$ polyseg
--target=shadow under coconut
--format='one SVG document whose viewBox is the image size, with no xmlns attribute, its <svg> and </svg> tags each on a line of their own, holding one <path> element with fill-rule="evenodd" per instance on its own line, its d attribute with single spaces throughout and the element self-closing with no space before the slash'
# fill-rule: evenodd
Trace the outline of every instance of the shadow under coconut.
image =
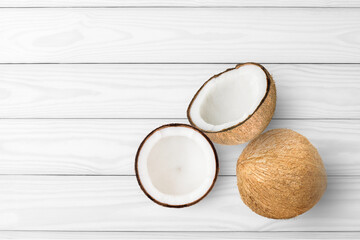
<svg viewBox="0 0 360 240">
<path fill-rule="evenodd" d="M 359 231 L 360 221 L 357 217 L 360 213 L 360 209 L 359 205 L 360 201 L 360 181 L 357 177 L 345 176 L 332 176 L 328 178 L 327 189 L 321 199 L 313 208 L 301 215 L 291 219 L 281 220 L 273 220 L 266 225 L 267 226 L 260 230 L 269 230 L 294 231 Z"/>
<path fill-rule="evenodd" d="M 320 218 L 332 218 L 336 219 L 337 216 L 339 216 L 339 210 L 343 214 L 347 212 L 351 215 L 352 211 L 344 203 L 346 196 L 351 196 L 351 190 L 347 189 L 348 185 L 351 181 L 351 177 L 333 176 L 329 176 L 327 183 L 327 188 L 324 194 L 318 203 L 311 209 L 307 212 L 299 216 L 305 218 L 313 218 L 311 219 Z M 349 200 L 354 201 L 353 197 L 348 199 Z"/>
<path fill-rule="evenodd" d="M 235 145 L 226 145 L 214 144 L 216 150 L 218 155 L 219 165 L 220 169 L 219 174 L 219 176 L 223 175 L 230 176 L 235 176 L 236 174 L 236 165 L 239 157 L 244 149 L 247 145 L 249 143 L 243 143 L 245 144 Z"/>
</svg>

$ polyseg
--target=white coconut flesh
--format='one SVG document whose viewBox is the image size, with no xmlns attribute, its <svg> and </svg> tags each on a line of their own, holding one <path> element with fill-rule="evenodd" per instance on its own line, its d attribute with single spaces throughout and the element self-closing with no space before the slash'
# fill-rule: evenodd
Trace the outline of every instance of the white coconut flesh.
<svg viewBox="0 0 360 240">
<path fill-rule="evenodd" d="M 252 115 L 259 105 L 266 94 L 268 82 L 266 74 L 259 66 L 250 64 L 226 72 L 211 80 L 202 88 L 194 100 L 189 112 L 192 122 L 199 128 L 206 131 L 217 132 L 236 125 L 242 122 Z"/>
<path fill-rule="evenodd" d="M 145 190 L 152 198 L 161 203 L 174 206 L 181 205 L 185 205 L 201 199 L 211 188 L 216 177 L 217 171 L 216 154 L 208 140 L 202 134 L 190 127 L 178 126 L 174 127 L 169 127 L 161 128 L 148 137 L 141 148 L 137 160 L 137 174 L 142 186 Z"/>
</svg>

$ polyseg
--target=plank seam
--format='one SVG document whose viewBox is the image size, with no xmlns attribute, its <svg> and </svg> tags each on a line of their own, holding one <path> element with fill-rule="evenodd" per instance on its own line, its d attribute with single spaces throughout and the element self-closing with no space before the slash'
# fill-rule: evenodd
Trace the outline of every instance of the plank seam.
<svg viewBox="0 0 360 240">
<path fill-rule="evenodd" d="M 205 233 L 209 232 L 209 233 L 213 232 L 220 233 L 308 233 L 315 233 L 313 232 L 322 233 L 360 233 L 360 231 L 231 231 L 233 230 L 225 231 L 227 230 L 220 231 L 222 230 L 216 231 L 125 231 L 107 230 L 101 231 L 103 230 L 0 230 L 0 232 L 50 232 L 54 233 L 59 232 L 59 233 L 63 232 L 76 233 L 107 233 L 105 232 L 112 233 Z"/>
<path fill-rule="evenodd" d="M 4 173 L 6 174 L 0 174 L 0 177 L 5 177 L 9 176 L 10 177 L 23 177 L 21 176 L 27 177 L 25 176 L 32 177 L 134 177 L 137 175 L 133 174 L 84 174 L 8 174 Z M 360 175 L 342 175 L 338 175 L 330 174 L 326 176 L 332 178 L 360 178 Z M 217 175 L 220 177 L 236 177 L 236 175 L 234 174 L 226 174 L 224 175 L 222 174 Z"/>
<path fill-rule="evenodd" d="M 0 8 L 1 9 L 70 9 L 105 9 L 109 8 L 128 9 L 197 9 L 201 8 L 206 9 L 231 9 L 235 8 L 242 9 L 247 9 L 251 8 L 258 9 L 350 9 L 348 8 L 355 9 L 360 9 L 360 6 L 333 6 L 335 7 L 327 6 L 27 6 L 29 7 L 23 6 L 4 6 Z"/>
<path fill-rule="evenodd" d="M 70 117 L 60 118 L 41 118 L 35 117 L 37 118 L 27 117 L 22 118 L 20 117 L 13 118 L 11 117 L 0 117 L 0 121 L 3 120 L 171 120 L 178 121 L 176 120 L 183 121 L 188 119 L 186 118 L 114 118 L 110 117 L 100 118 L 94 117 L 96 118 L 74 118 Z M 282 120 L 289 121 L 347 121 L 360 120 L 360 118 L 272 118 L 272 120 L 279 121 L 284 121 Z"/>
<path fill-rule="evenodd" d="M 234 64 L 245 63 L 243 62 L 0 62 L 0 65 L 219 65 Z M 332 62 L 327 63 L 325 62 L 313 62 L 315 63 L 307 62 L 261 62 L 261 64 L 291 65 L 360 65 L 360 62 L 338 62 L 340 63 Z"/>
</svg>

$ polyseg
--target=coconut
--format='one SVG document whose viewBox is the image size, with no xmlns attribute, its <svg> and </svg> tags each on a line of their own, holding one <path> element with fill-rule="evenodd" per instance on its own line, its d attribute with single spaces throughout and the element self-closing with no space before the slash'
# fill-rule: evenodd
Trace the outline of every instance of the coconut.
<svg viewBox="0 0 360 240">
<path fill-rule="evenodd" d="M 204 83 L 194 96 L 189 105 L 187 112 L 188 119 L 191 124 L 202 131 L 215 143 L 231 145 L 244 143 L 253 139 L 262 133 L 270 122 L 275 110 L 276 100 L 276 94 L 275 83 L 269 73 L 262 65 L 255 63 L 238 64 L 235 68 L 227 70 L 219 74 L 214 76 Z"/>
<path fill-rule="evenodd" d="M 152 201 L 163 206 L 177 208 L 190 206 L 198 202 L 202 199 L 210 192 L 214 185 L 218 174 L 219 168 L 218 160 L 215 148 L 209 139 L 200 131 L 188 125 L 182 124 L 168 124 L 160 127 L 152 131 L 143 141 L 140 145 L 136 155 L 135 164 L 135 170 L 138 183 L 142 190 Z"/>
<path fill-rule="evenodd" d="M 294 131 L 287 129 L 274 129 L 263 134 L 249 143 L 240 156 L 237 163 L 237 178 L 238 188 L 242 199 L 245 204 L 256 213 L 265 217 L 277 219 L 285 219 L 294 217 L 303 213 L 310 209 L 319 201 L 326 189 L 327 183 L 326 172 L 323 163 L 319 154 L 315 147 L 302 135 Z"/>
</svg>

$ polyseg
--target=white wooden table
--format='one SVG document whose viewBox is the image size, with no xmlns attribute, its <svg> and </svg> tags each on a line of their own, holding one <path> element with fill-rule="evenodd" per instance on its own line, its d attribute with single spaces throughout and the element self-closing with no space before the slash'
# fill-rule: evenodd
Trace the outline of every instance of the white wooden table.
<svg viewBox="0 0 360 240">
<path fill-rule="evenodd" d="M 0 5 L 0 239 L 222 239 L 360 239 L 360 0 L 318 0 L 287 1 L 281 0 L 189 0 L 179 1 L 151 0 L 1 0 Z M 277 110 L 268 129 L 282 127 L 291 128 L 306 136 L 319 150 L 327 169 L 329 182 L 327 191 L 321 201 L 313 209 L 301 216 L 290 220 L 270 220 L 254 214 L 242 203 L 236 187 L 235 164 L 244 146 L 216 146 L 220 159 L 220 176 L 211 194 L 197 205 L 183 209 L 169 209 L 158 206 L 145 197 L 135 181 L 133 166 L 135 153 L 144 136 L 155 127 L 170 122 L 187 122 L 185 112 L 191 97 L 201 84 L 211 76 L 239 63 L 248 61 L 262 62 L 273 75 L 278 89 Z"/>
</svg>

